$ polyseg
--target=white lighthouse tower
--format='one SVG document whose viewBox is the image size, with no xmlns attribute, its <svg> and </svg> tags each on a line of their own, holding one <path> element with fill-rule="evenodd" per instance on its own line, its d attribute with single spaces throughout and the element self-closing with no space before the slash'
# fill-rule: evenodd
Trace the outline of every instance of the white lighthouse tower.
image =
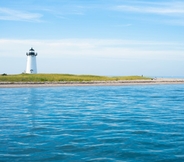
<svg viewBox="0 0 184 162">
<path fill-rule="evenodd" d="M 27 59 L 26 73 L 32 74 L 36 74 L 37 73 L 37 69 L 36 60 L 37 52 L 36 54 L 33 48 L 31 48 L 27 54 L 26 52 L 27 58 Z"/>
</svg>

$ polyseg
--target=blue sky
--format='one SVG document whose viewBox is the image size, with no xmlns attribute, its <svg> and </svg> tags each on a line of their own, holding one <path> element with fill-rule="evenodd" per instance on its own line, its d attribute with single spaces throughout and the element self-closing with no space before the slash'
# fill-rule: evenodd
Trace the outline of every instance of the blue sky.
<svg viewBox="0 0 184 162">
<path fill-rule="evenodd" d="M 35 0 L 0 0 L 0 73 L 16 74 L 24 72 L 26 67 L 26 53 L 32 46 L 38 54 L 37 59 L 38 73 L 61 73 L 84 74 L 107 75 L 135 75 L 158 76 L 184 76 L 184 58 L 184 1 L 180 0 L 100 0 Z"/>
</svg>

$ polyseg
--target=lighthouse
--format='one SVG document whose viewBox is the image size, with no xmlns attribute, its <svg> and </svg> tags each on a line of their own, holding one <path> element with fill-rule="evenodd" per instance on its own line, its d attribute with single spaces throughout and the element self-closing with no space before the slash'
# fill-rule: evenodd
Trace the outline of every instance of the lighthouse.
<svg viewBox="0 0 184 162">
<path fill-rule="evenodd" d="M 35 51 L 32 47 L 27 54 L 26 52 L 27 58 L 27 59 L 26 73 L 32 74 L 36 74 L 37 73 L 37 69 L 36 60 L 37 53 L 35 53 Z"/>
</svg>

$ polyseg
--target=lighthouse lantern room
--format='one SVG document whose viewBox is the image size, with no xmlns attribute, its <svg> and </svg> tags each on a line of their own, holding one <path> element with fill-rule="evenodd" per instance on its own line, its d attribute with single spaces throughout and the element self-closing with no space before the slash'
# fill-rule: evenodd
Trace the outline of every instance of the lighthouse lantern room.
<svg viewBox="0 0 184 162">
<path fill-rule="evenodd" d="M 33 48 L 31 48 L 27 54 L 26 52 L 27 58 L 27 59 L 26 73 L 32 74 L 36 74 L 37 73 L 37 69 L 36 60 L 37 52 L 36 54 Z"/>
</svg>

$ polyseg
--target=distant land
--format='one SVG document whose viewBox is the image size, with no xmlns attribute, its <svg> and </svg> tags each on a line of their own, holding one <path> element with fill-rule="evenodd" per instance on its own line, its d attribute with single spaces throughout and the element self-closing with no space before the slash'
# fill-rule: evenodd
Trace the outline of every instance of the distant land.
<svg viewBox="0 0 184 162">
<path fill-rule="evenodd" d="M 105 76 L 87 75 L 83 75 L 63 74 L 23 74 L 11 75 L 4 74 L 0 75 L 0 88 L 6 88 L 33 87 L 49 87 L 70 86 L 116 86 L 137 85 L 151 85 L 158 84 L 156 85 L 163 84 L 184 84 L 184 79 L 166 78 L 154 78 L 139 76 L 123 76 L 109 77 Z"/>
<path fill-rule="evenodd" d="M 118 76 L 110 77 L 106 76 L 88 75 L 83 75 L 65 74 L 22 74 L 12 75 L 2 74 L 0 77 L 0 82 L 50 82 L 75 81 L 81 82 L 84 81 L 111 81 L 128 80 L 151 80 L 152 78 L 140 76 Z"/>
</svg>

